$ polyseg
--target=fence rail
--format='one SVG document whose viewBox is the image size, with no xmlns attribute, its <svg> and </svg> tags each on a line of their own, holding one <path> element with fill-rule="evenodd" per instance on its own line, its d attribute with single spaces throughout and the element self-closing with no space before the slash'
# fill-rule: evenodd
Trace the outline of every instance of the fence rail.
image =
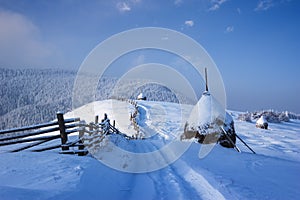
<svg viewBox="0 0 300 200">
<path fill-rule="evenodd" d="M 17 152 L 37 146 L 56 139 L 61 139 L 61 143 L 37 149 L 31 150 L 36 152 L 44 151 L 57 148 L 61 148 L 62 151 L 69 150 L 70 145 L 73 145 L 73 142 L 68 142 L 68 135 L 72 133 L 78 132 L 80 118 L 76 118 L 64 119 L 63 113 L 59 112 L 57 114 L 57 120 L 45 123 L 34 125 L 18 128 L 14 128 L 0 131 L 0 146 L 14 145 L 18 144 L 27 143 L 27 145 L 10 150 L 10 152 Z M 47 135 L 50 133 L 52 135 Z"/>
<path fill-rule="evenodd" d="M 35 129 L 44 128 L 46 127 L 58 125 L 58 121 L 53 121 L 51 122 L 43 123 L 41 124 L 28 126 L 19 128 L 15 128 L 4 130 L 0 130 L 0 135 L 14 132 L 18 132 L 31 130 Z M 68 123 L 80 121 L 80 118 L 73 118 L 69 119 L 65 119 L 65 123 Z"/>
<path fill-rule="evenodd" d="M 23 144 L 27 143 L 27 145 L 20 146 L 8 152 L 17 152 L 36 147 L 36 148 L 30 151 L 36 152 L 40 152 L 54 149 L 61 148 L 60 154 L 76 154 L 80 156 L 86 155 L 89 151 L 84 147 L 91 147 L 91 145 L 96 145 L 102 141 L 106 135 L 113 133 L 121 134 L 119 130 L 115 126 L 115 120 L 112 126 L 106 114 L 104 114 L 104 119 L 99 123 L 99 118 L 97 115 L 94 122 L 88 124 L 78 118 L 64 119 L 63 113 L 59 112 L 57 114 L 57 120 L 50 122 L 34 125 L 18 128 L 14 128 L 0 131 L 0 147 L 10 145 Z M 46 143 L 59 138 L 62 140 L 58 143 L 38 148 L 39 145 Z M 78 138 L 73 141 L 68 141 L 68 134 L 79 132 L 78 133 Z M 70 147 L 74 147 L 78 149 L 70 149 Z M 52 135 L 47 135 L 50 133 Z"/>
</svg>

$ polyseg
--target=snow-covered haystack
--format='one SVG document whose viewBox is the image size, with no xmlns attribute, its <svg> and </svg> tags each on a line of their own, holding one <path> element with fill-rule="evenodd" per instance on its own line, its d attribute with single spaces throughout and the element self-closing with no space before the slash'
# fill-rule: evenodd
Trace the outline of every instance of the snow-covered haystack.
<svg viewBox="0 0 300 200">
<path fill-rule="evenodd" d="M 227 113 L 226 113 L 224 108 L 220 104 L 208 91 L 205 91 L 200 99 L 196 105 L 193 109 L 189 118 L 184 127 L 184 132 L 181 138 L 186 139 L 196 138 L 199 143 L 207 144 L 219 142 L 222 146 L 226 147 L 233 148 L 232 141 L 235 145 L 236 138 L 235 136 L 234 123 L 232 117 Z M 230 139 L 231 137 L 232 142 L 227 139 L 228 135 Z M 223 130 L 224 129 L 227 133 L 227 136 L 226 136 Z"/>
<path fill-rule="evenodd" d="M 143 93 L 141 93 L 137 96 L 137 100 L 146 100 L 146 96 L 143 95 Z"/>
<path fill-rule="evenodd" d="M 232 117 L 229 113 L 226 112 L 224 125 L 223 126 L 224 129 L 231 140 L 229 141 L 227 137 L 225 136 L 223 132 L 222 133 L 219 138 L 219 141 L 220 145 L 225 146 L 223 147 L 233 148 L 234 146 L 231 142 L 232 141 L 235 144 L 236 142 L 236 135 L 234 125 L 234 121 Z"/>
<path fill-rule="evenodd" d="M 263 115 L 257 120 L 256 125 L 257 128 L 268 129 L 268 123 L 264 115 Z"/>
</svg>

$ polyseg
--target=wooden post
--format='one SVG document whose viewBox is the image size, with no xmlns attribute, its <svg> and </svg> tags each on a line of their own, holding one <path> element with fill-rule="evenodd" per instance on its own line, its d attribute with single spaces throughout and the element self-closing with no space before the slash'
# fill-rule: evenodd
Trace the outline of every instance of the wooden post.
<svg viewBox="0 0 300 200">
<path fill-rule="evenodd" d="M 249 146 L 245 143 L 247 142 L 244 142 L 236 133 L 235 136 L 247 147 L 248 147 L 249 150 L 254 154 L 256 154 L 254 150 Z"/>
<path fill-rule="evenodd" d="M 79 143 L 78 149 L 80 152 L 79 151 L 78 156 L 83 156 L 85 155 L 84 152 L 83 152 L 79 150 L 84 150 L 84 140 L 83 142 L 84 138 L 83 139 L 84 135 L 84 131 L 85 127 L 83 126 L 82 126 L 79 131 L 79 140 L 80 138 Z"/>
<path fill-rule="evenodd" d="M 206 86 L 206 90 L 204 90 L 208 92 L 208 83 L 207 72 L 207 68 L 205 68 L 205 78 Z"/>
<path fill-rule="evenodd" d="M 115 120 L 113 120 L 113 127 L 115 127 Z"/>
<path fill-rule="evenodd" d="M 92 122 L 88 125 L 90 125 L 89 128 L 90 134 L 89 132 L 90 137 L 93 133 L 94 135 L 93 130 L 93 123 Z"/>
<path fill-rule="evenodd" d="M 69 150 L 69 147 L 65 146 L 62 146 L 67 143 L 68 137 L 66 131 L 64 120 L 64 117 L 62 112 L 57 112 L 57 117 L 60 133 L 61 140 L 62 150 Z"/>
<path fill-rule="evenodd" d="M 240 150 L 231 139 L 228 135 L 224 128 L 221 126 L 221 128 L 224 134 L 229 141 L 234 147 L 238 152 L 242 152 Z"/>
<path fill-rule="evenodd" d="M 97 125 L 99 122 L 99 116 L 97 114 L 95 117 L 95 124 Z"/>
</svg>

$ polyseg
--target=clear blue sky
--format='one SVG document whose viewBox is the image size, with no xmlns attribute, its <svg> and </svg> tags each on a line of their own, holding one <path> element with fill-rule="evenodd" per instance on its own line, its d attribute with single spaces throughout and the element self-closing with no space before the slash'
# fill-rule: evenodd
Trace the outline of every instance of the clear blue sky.
<svg viewBox="0 0 300 200">
<path fill-rule="evenodd" d="M 217 65 L 223 77 L 227 94 L 228 109 L 243 110 L 267 109 L 286 110 L 300 113 L 300 78 L 300 1 L 296 0 L 174 0 L 170 1 L 150 0 L 111 0 L 86 1 L 72 0 L 5 0 L 0 0 L 0 67 L 41 67 L 45 68 L 58 67 L 77 69 L 90 51 L 100 42 L 112 35 L 126 30 L 139 27 L 154 26 L 168 28 L 182 32 L 199 42 L 209 53 Z"/>
</svg>

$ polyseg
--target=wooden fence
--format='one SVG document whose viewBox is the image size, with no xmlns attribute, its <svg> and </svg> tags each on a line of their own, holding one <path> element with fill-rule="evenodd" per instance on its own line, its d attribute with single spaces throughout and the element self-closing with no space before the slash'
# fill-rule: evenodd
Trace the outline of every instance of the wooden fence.
<svg viewBox="0 0 300 200">
<path fill-rule="evenodd" d="M 125 134 L 121 133 L 115 126 L 115 122 L 114 120 L 112 125 L 110 121 L 110 120 L 107 116 L 107 114 L 104 114 L 104 118 L 99 124 L 98 120 L 98 116 L 95 117 L 95 122 L 92 122 L 88 124 L 86 123 L 82 123 L 78 126 L 80 126 L 79 134 L 79 138 L 81 138 L 84 145 L 92 154 L 100 148 L 101 144 L 101 143 L 107 135 L 114 134 L 118 134 L 128 139 L 132 139 L 130 137 Z"/>
<path fill-rule="evenodd" d="M 21 144 L 27 144 L 9 151 L 10 152 L 18 152 L 24 150 L 29 149 L 56 139 L 60 138 L 60 142 L 58 144 L 54 144 L 39 148 L 36 148 L 30 151 L 36 152 L 40 152 L 54 149 L 61 148 L 60 154 L 77 154 L 80 156 L 86 155 L 88 152 L 89 147 L 96 144 L 101 142 L 106 135 L 114 133 L 121 134 L 119 130 L 115 126 L 115 121 L 113 121 L 113 126 L 105 113 L 104 118 L 100 124 L 98 121 L 99 117 L 97 116 L 95 117 L 95 121 L 88 124 L 84 121 L 80 121 L 80 118 L 64 119 L 63 113 L 58 112 L 56 121 L 49 122 L 41 124 L 5 130 L 0 130 L 0 147 L 3 146 Z M 70 142 L 68 135 L 77 132 L 78 134 L 78 138 Z M 70 149 L 70 147 L 77 147 L 77 149 Z M 88 147 L 87 149 L 84 147 Z"/>
<path fill-rule="evenodd" d="M 78 127 L 80 119 L 81 118 L 64 119 L 63 113 L 59 112 L 57 114 L 57 120 L 55 121 L 24 127 L 5 130 L 0 130 L 0 146 L 12 145 L 24 143 L 27 144 L 9 151 L 12 152 L 17 152 L 34 147 L 47 142 L 60 138 L 61 142 L 58 144 L 53 145 L 35 149 L 31 151 L 39 152 L 53 149 L 57 148 L 61 148 L 61 152 L 68 151 L 70 146 L 76 146 L 80 139 L 73 141 L 68 141 L 68 135 L 72 133 L 78 132 Z M 49 133 L 54 133 L 50 135 Z"/>
</svg>

